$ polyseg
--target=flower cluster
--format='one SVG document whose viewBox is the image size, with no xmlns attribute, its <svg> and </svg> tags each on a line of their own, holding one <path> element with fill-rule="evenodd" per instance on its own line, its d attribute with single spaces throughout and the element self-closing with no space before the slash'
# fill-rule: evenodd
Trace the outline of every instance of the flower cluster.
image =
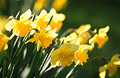
<svg viewBox="0 0 120 78">
<path fill-rule="evenodd" d="M 91 35 L 92 34 L 96 33 L 96 31 L 90 31 L 91 25 L 87 24 L 88 25 L 83 25 L 81 26 L 77 29 L 72 30 L 75 32 L 73 32 L 66 37 L 64 37 L 60 39 L 61 43 L 61 44 L 60 48 L 59 48 L 55 50 L 51 53 L 51 65 L 52 67 L 61 66 L 59 65 L 63 66 L 67 66 L 71 65 L 73 61 L 74 61 L 76 65 L 84 65 L 82 64 L 87 62 L 87 59 L 89 59 L 87 52 L 93 50 L 94 46 L 94 43 L 98 43 L 98 48 L 102 48 L 102 47 L 104 44 L 108 39 L 108 37 L 106 33 L 108 32 L 109 28 L 109 26 L 108 26 L 104 28 L 102 28 L 98 30 L 98 34 L 95 34 L 92 38 Z"/>
<path fill-rule="evenodd" d="M 48 14 L 47 11 L 43 9 L 38 16 L 33 14 L 32 13 L 30 9 L 29 9 L 24 13 L 21 15 L 19 20 L 16 20 L 18 19 L 13 17 L 5 26 L 5 29 L 8 31 L 13 31 L 12 36 L 11 34 L 10 39 L 7 38 L 6 40 L 5 38 L 7 37 L 5 36 L 1 33 L 1 36 L 4 36 L 3 37 L 3 38 L 1 37 L 2 40 L 5 39 L 1 44 L 1 48 L 0 50 L 2 50 L 2 49 L 8 41 L 9 40 L 13 38 L 15 35 L 20 37 L 24 37 L 29 34 L 30 34 L 33 29 L 34 31 L 33 36 L 34 37 L 30 39 L 25 43 L 31 42 L 35 42 L 37 45 L 37 51 L 39 51 L 40 47 L 45 48 L 46 48 L 50 46 L 51 43 L 52 45 L 52 40 L 57 37 L 58 34 L 55 32 L 58 32 L 62 26 L 62 24 L 63 26 L 62 21 L 64 21 L 65 17 L 65 15 L 61 13 L 60 14 L 56 12 L 56 10 L 52 8 Z"/>
<path fill-rule="evenodd" d="M 58 66 L 70 66 L 73 62 L 77 65 L 79 65 L 83 66 L 84 62 L 85 64 L 89 58 L 88 52 L 93 50 L 95 46 L 94 47 L 95 43 L 97 43 L 99 49 L 103 47 L 103 46 L 108 40 L 107 32 L 110 30 L 109 26 L 103 27 L 105 28 L 100 28 L 97 33 L 97 29 L 93 30 L 92 32 L 91 27 L 91 25 L 90 24 L 82 25 L 77 29 L 70 29 L 62 34 L 66 35 L 64 36 L 59 39 L 55 38 L 58 36 L 59 29 L 60 30 L 63 25 L 63 21 L 65 20 L 65 15 L 61 13 L 57 13 L 55 9 L 53 7 L 48 14 L 47 11 L 43 9 L 40 13 L 39 15 L 33 14 L 29 8 L 27 11 L 20 15 L 20 17 L 18 20 L 19 12 L 14 19 L 14 17 L 13 17 L 7 20 L 9 20 L 5 25 L 5 29 L 10 32 L 11 30 L 12 32 L 12 33 L 10 37 L 6 36 L 1 30 L 0 33 L 0 52 L 7 49 L 9 47 L 7 43 L 12 39 L 16 36 L 21 37 L 27 38 L 24 43 L 26 43 L 25 46 L 29 42 L 37 44 L 37 51 L 35 47 L 35 51 L 38 52 L 40 49 L 41 48 L 44 50 L 48 48 L 52 44 L 53 40 L 55 40 L 54 45 L 50 48 L 54 48 L 56 50 L 51 51 L 49 55 L 51 56 L 51 67 L 54 68 Z M 110 62 L 107 64 L 101 67 L 100 68 L 100 77 L 103 78 L 105 77 L 106 70 L 108 69 L 110 73 L 109 74 L 110 78 L 117 70 L 117 68 L 120 64 L 120 55 L 118 54 L 114 56 L 113 56 Z M 59 0 L 55 0 L 57 1 Z M 66 1 L 68 0 L 64 0 Z M 54 6 L 56 6 L 55 4 Z M 56 47 L 58 48 L 55 48 Z"/>
</svg>

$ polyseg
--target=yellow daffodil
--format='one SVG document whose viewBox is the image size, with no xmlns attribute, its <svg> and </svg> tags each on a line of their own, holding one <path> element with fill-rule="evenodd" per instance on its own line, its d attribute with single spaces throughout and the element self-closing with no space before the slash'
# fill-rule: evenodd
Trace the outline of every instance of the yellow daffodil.
<svg viewBox="0 0 120 78">
<path fill-rule="evenodd" d="M 67 2 L 67 0 L 54 0 L 53 4 L 53 8 L 54 8 L 58 11 L 62 9 L 66 6 Z"/>
<path fill-rule="evenodd" d="M 53 30 L 56 29 L 56 32 L 58 32 L 62 26 L 62 22 L 65 18 L 65 15 L 56 13 L 56 10 L 52 8 L 50 11 L 50 13 L 47 13 L 47 11 L 43 9 L 40 13 L 39 16 L 37 16 L 35 21 L 33 27 L 38 29 L 39 30 L 46 27 L 48 24 L 52 16 L 53 16 L 53 17 L 49 25 L 50 25 Z"/>
<path fill-rule="evenodd" d="M 73 43 L 77 45 L 81 45 L 87 43 L 89 38 L 91 37 L 91 34 L 88 32 L 91 27 L 91 25 L 87 24 L 88 25 L 83 25 L 79 27 L 79 28 L 75 30 L 76 31 L 72 33 L 66 37 L 62 38 L 61 39 L 62 42 L 64 39 L 64 44 L 68 43 L 72 43 L 73 45 Z"/>
<path fill-rule="evenodd" d="M 55 12 L 57 11 L 53 8 L 50 10 L 50 13 L 53 17 L 50 23 L 50 27 L 51 25 L 52 29 L 56 29 L 54 28 L 58 29 L 55 31 L 58 32 L 61 28 L 63 24 L 62 21 L 66 20 L 65 19 L 65 15 L 61 13 L 60 14 Z"/>
<path fill-rule="evenodd" d="M 64 66 L 62 67 L 67 66 L 71 65 L 74 59 L 74 52 L 77 51 L 78 47 L 77 45 L 71 44 L 64 44 L 62 45 L 57 49 L 51 52 L 51 67 L 53 67 L 53 68 L 57 66 Z"/>
<path fill-rule="evenodd" d="M 63 44 L 71 43 L 69 44 L 74 44 L 76 40 L 78 37 L 78 35 L 74 32 L 72 33 L 68 36 L 60 39 L 60 41 L 64 43 Z M 65 42 L 63 42 L 63 41 L 64 41 Z"/>
<path fill-rule="evenodd" d="M 89 40 L 89 43 L 92 44 L 97 43 L 98 44 L 98 48 L 102 48 L 102 46 L 106 43 L 104 42 L 108 41 L 108 37 L 106 33 L 109 31 L 109 26 L 108 26 L 104 28 L 101 28 L 98 32 L 98 34 L 95 34 L 95 36 Z"/>
<path fill-rule="evenodd" d="M 8 47 L 7 42 L 11 39 L 8 37 L 0 31 L 0 53 L 2 50 L 6 50 Z"/>
<path fill-rule="evenodd" d="M 35 4 L 34 5 L 34 11 L 40 11 L 41 9 L 46 7 L 47 1 L 45 0 L 36 0 Z"/>
<path fill-rule="evenodd" d="M 56 35 L 55 30 L 51 30 L 50 28 L 44 28 L 46 29 L 42 29 L 41 28 L 40 33 L 35 32 L 34 37 L 28 40 L 27 43 L 30 42 L 34 43 L 33 42 L 37 43 L 37 51 L 39 51 L 40 47 L 45 48 L 49 47 L 50 45 L 51 43 L 52 45 L 52 41 L 56 36 L 57 38 L 57 33 Z M 48 27 L 50 27 L 49 25 Z"/>
<path fill-rule="evenodd" d="M 75 43 L 75 44 L 80 45 L 87 43 L 89 39 L 91 36 L 92 35 L 88 32 L 85 32 L 80 35 L 78 35 L 78 37 Z"/>
<path fill-rule="evenodd" d="M 89 24 L 85 24 L 87 25 L 81 25 L 78 29 L 77 28 L 75 32 L 79 33 L 77 34 L 83 34 L 81 33 L 87 32 L 91 29 L 91 25 Z"/>
<path fill-rule="evenodd" d="M 30 9 L 28 10 L 20 16 L 20 20 L 13 19 L 8 22 L 5 26 L 5 27 L 7 31 L 11 31 L 13 28 L 13 35 L 10 37 L 13 37 L 15 35 L 22 37 L 23 37 L 29 33 L 32 28 L 31 23 L 32 22 L 28 19 L 31 17 L 31 10 Z"/>
<path fill-rule="evenodd" d="M 111 60 L 108 64 L 104 64 L 106 65 L 100 67 L 99 69 L 100 75 L 99 73 L 100 78 L 105 78 L 107 68 L 109 72 L 109 77 L 112 77 L 116 72 L 118 67 L 120 67 L 120 54 L 115 54 L 111 59 Z"/>
<path fill-rule="evenodd" d="M 50 20 L 50 18 L 53 16 L 51 14 L 47 14 L 47 11 L 43 9 L 40 13 L 39 16 L 37 16 L 35 21 L 33 27 L 39 30 L 43 28 L 47 27 L 48 23 Z"/>
<path fill-rule="evenodd" d="M 83 67 L 83 63 L 86 63 L 87 61 L 88 58 L 89 60 L 88 53 L 87 55 L 88 50 L 92 50 L 93 47 L 89 45 L 80 45 L 79 50 L 75 52 L 75 60 L 74 60 L 77 65 L 82 65 Z"/>
</svg>

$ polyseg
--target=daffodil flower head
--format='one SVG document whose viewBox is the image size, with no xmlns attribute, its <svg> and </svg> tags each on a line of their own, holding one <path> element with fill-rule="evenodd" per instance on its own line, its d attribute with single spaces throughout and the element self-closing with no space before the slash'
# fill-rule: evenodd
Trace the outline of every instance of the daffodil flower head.
<svg viewBox="0 0 120 78">
<path fill-rule="evenodd" d="M 61 13 L 60 14 L 55 12 L 57 11 L 53 8 L 50 10 L 50 13 L 53 17 L 50 23 L 50 27 L 51 25 L 52 29 L 56 29 L 54 28 L 58 29 L 55 31 L 58 32 L 61 28 L 63 24 L 62 21 L 66 20 L 65 19 L 65 15 Z"/>
<path fill-rule="evenodd" d="M 75 60 L 74 60 L 77 65 L 82 65 L 83 67 L 83 63 L 86 63 L 87 61 L 88 58 L 89 60 L 88 53 L 87 55 L 88 50 L 92 50 L 92 46 L 84 44 L 85 45 L 80 45 L 78 51 L 75 52 Z"/>
<path fill-rule="evenodd" d="M 75 32 L 72 33 L 66 37 L 60 39 L 61 43 L 63 41 L 65 42 L 62 44 L 67 44 L 68 43 L 73 44 L 80 45 L 84 44 L 88 42 L 88 40 L 91 36 L 89 32 L 85 32 L 80 35 Z"/>
<path fill-rule="evenodd" d="M 13 19 L 8 22 L 5 26 L 5 27 L 7 31 L 11 31 L 13 28 L 13 35 L 12 36 L 16 35 L 20 37 L 23 37 L 29 33 L 32 28 L 31 23 L 31 21 L 29 19 L 31 15 L 31 10 L 30 9 L 28 10 L 20 16 L 20 20 Z"/>
<path fill-rule="evenodd" d="M 98 48 L 102 48 L 102 46 L 106 43 L 104 42 L 108 41 L 108 37 L 106 33 L 109 31 L 109 26 L 108 26 L 104 28 L 101 28 L 98 32 L 98 34 L 95 34 L 95 36 L 89 40 L 89 43 L 92 44 L 97 43 L 98 44 Z"/>
<path fill-rule="evenodd" d="M 6 50 L 8 47 L 8 45 L 7 44 L 10 39 L 9 37 L 8 37 L 0 31 L 0 53 L 2 50 Z"/>
<path fill-rule="evenodd" d="M 75 43 L 77 45 L 81 45 L 87 43 L 89 38 L 91 37 L 91 34 L 88 32 L 91 27 L 91 25 L 89 24 L 85 24 L 87 25 L 83 25 L 79 27 L 79 28 L 74 31 L 76 32 L 71 33 L 71 34 L 64 38 L 64 43 L 70 42 L 68 43 Z"/>
<path fill-rule="evenodd" d="M 30 39 L 26 42 L 28 43 L 29 42 L 33 42 L 31 43 L 35 42 L 37 45 L 37 51 L 39 51 L 40 47 L 45 48 L 49 47 L 50 45 L 51 43 L 52 45 L 52 40 L 56 37 L 57 37 L 58 34 L 55 33 L 55 30 L 51 30 L 51 28 L 49 25 L 47 28 L 41 29 L 39 33 L 37 32 L 36 31 L 33 37 L 33 38 Z"/>
<path fill-rule="evenodd" d="M 72 33 L 66 37 L 60 39 L 61 42 L 64 41 L 63 44 L 69 44 L 67 43 L 74 44 L 76 40 L 78 37 L 78 35 L 74 32 Z"/>
<path fill-rule="evenodd" d="M 91 29 L 91 25 L 89 24 L 85 24 L 87 25 L 81 25 L 77 30 L 76 28 L 76 32 L 79 34 L 83 34 L 81 33 L 87 32 Z"/>
<path fill-rule="evenodd" d="M 43 28 L 47 27 L 48 23 L 50 20 L 50 18 L 53 16 L 50 14 L 48 14 L 46 10 L 42 9 L 39 15 L 38 17 L 37 15 L 35 22 L 34 21 L 35 25 L 34 23 L 33 28 L 35 28 L 39 30 Z"/>
<path fill-rule="evenodd" d="M 62 67 L 67 66 L 71 65 L 74 59 L 74 55 L 75 51 L 77 51 L 79 46 L 74 44 L 64 44 L 62 45 L 57 49 L 51 52 L 51 67 L 53 68 L 57 66 L 64 66 Z"/>
<path fill-rule="evenodd" d="M 79 45 L 86 44 L 91 36 L 92 35 L 88 32 L 85 32 L 80 35 L 78 35 L 78 37 L 75 43 L 75 44 Z"/>
<path fill-rule="evenodd" d="M 99 69 L 100 75 L 99 73 L 100 78 L 105 78 L 107 68 L 109 72 L 109 77 L 111 77 L 117 72 L 117 68 L 120 67 L 120 54 L 115 54 L 111 59 L 109 63 L 104 65 L 103 67 L 102 65 Z"/>
</svg>

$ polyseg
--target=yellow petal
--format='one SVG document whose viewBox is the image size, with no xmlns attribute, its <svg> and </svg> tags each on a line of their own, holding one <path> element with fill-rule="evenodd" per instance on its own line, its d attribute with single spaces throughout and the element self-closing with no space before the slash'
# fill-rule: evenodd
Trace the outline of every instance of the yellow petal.
<svg viewBox="0 0 120 78">
<path fill-rule="evenodd" d="M 110 27 L 108 26 L 107 26 L 104 28 L 99 29 L 98 34 L 100 35 L 98 36 L 104 37 L 108 35 L 106 33 L 109 31 Z"/>
<path fill-rule="evenodd" d="M 107 71 L 102 71 L 101 73 L 100 71 L 99 77 L 101 78 L 105 78 L 106 72 Z"/>
<path fill-rule="evenodd" d="M 53 15 L 53 18 L 55 22 L 59 21 L 64 21 L 65 19 L 65 15 L 61 13 L 62 14 L 57 14 Z M 57 20 L 58 21 L 56 21 L 56 20 Z"/>
<path fill-rule="evenodd" d="M 32 44 L 35 40 L 36 39 L 33 38 L 29 39 L 26 43 L 27 45 L 28 42 L 32 42 Z"/>
<path fill-rule="evenodd" d="M 43 18 L 46 14 L 47 16 L 47 11 L 43 9 L 42 10 L 39 15 L 38 18 Z"/>
<path fill-rule="evenodd" d="M 109 77 L 111 77 L 116 73 L 118 66 L 112 65 L 114 66 L 112 66 L 108 68 L 109 72 Z"/>
<path fill-rule="evenodd" d="M 9 45 L 5 44 L 4 49 L 5 50 L 9 47 L 7 46 Z"/>
<path fill-rule="evenodd" d="M 56 11 L 53 7 L 50 11 L 50 14 L 54 15 L 55 13 L 56 15 Z"/>
<path fill-rule="evenodd" d="M 106 65 L 102 66 L 99 68 L 99 72 L 102 72 L 107 70 L 108 66 L 107 63 Z"/>
<path fill-rule="evenodd" d="M 41 46 L 41 42 L 39 41 L 38 40 L 37 46 L 37 50 L 38 52 Z"/>
<path fill-rule="evenodd" d="M 116 65 L 116 64 L 120 64 L 120 54 L 114 54 L 116 55 L 112 56 L 110 63 L 112 63 Z"/>
<path fill-rule="evenodd" d="M 25 20 L 30 18 L 32 13 L 31 14 L 31 10 L 29 8 L 27 11 L 23 13 L 20 17 L 20 20 Z"/>
<path fill-rule="evenodd" d="M 84 53 L 87 53 L 89 49 L 91 51 L 93 47 L 90 45 L 83 44 L 85 45 L 80 45 L 80 51 Z"/>
<path fill-rule="evenodd" d="M 61 66 L 59 65 L 64 66 L 68 66 L 72 64 L 74 57 L 74 53 L 78 48 L 78 46 L 73 44 L 64 44 L 60 46 L 61 47 L 51 52 L 51 65 L 52 67 Z"/>
<path fill-rule="evenodd" d="M 120 65 L 120 60 L 118 61 L 113 62 L 114 65 Z"/>
<path fill-rule="evenodd" d="M 0 33 L 0 51 L 5 50 L 9 47 L 8 46 L 7 44 L 10 39 L 10 38 L 6 36 L 6 35 L 1 32 Z"/>
<path fill-rule="evenodd" d="M 79 50 L 75 53 L 75 62 L 78 66 L 78 64 L 83 66 L 84 65 L 82 64 L 87 62 L 87 59 L 89 59 L 88 54 L 84 53 Z"/>
<path fill-rule="evenodd" d="M 85 24 L 87 25 L 82 25 L 75 31 L 79 34 L 81 34 L 89 30 L 90 30 L 91 26 L 90 24 Z"/>
<path fill-rule="evenodd" d="M 8 31 L 10 31 L 16 26 L 18 21 L 14 19 L 12 20 L 11 20 L 5 25 L 5 29 Z"/>
</svg>

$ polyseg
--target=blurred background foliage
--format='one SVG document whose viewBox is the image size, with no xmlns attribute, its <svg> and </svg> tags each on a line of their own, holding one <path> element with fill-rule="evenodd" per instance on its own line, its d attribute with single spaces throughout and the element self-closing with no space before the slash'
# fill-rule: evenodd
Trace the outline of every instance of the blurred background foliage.
<svg viewBox="0 0 120 78">
<path fill-rule="evenodd" d="M 108 25 L 110 26 L 110 31 L 108 32 L 109 40 L 104 46 L 102 49 L 98 49 L 96 48 L 91 52 L 89 54 L 90 59 L 88 61 L 83 67 L 79 66 L 77 66 L 73 72 L 75 72 L 70 76 L 74 78 L 76 77 L 79 78 L 97 78 L 99 77 L 99 73 L 98 71 L 99 67 L 103 65 L 109 61 L 112 56 L 117 53 L 120 53 L 120 15 L 120 0 L 68 0 L 67 7 L 62 10 L 58 11 L 65 14 L 66 16 L 66 20 L 65 20 L 62 28 L 59 33 L 61 34 L 69 28 L 77 28 L 81 25 L 86 24 L 90 24 L 92 25 L 92 29 L 96 28 L 98 29 L 102 27 L 104 27 Z M 4 16 L 8 17 L 12 15 L 15 16 L 19 10 L 21 13 L 30 8 L 32 11 L 36 0 L 0 0 L 0 16 Z M 62 71 L 61 71 L 57 77 L 58 78 L 64 78 L 66 75 L 66 73 L 69 73 L 71 69 L 72 66 L 73 68 L 73 65 L 67 67 Z M 120 70 L 112 77 L 115 78 L 120 78 Z M 46 9 L 49 11 L 51 3 L 52 0 L 47 0 L 49 5 Z M 56 69 L 52 69 L 50 72 L 52 71 L 52 73 L 49 73 L 49 75 L 53 76 L 52 74 L 58 72 L 53 72 L 58 69 L 57 67 Z M 99 56 L 105 57 L 108 60 L 101 59 Z M 62 70 L 62 67 L 60 67 L 59 72 L 61 68 Z M 46 77 L 45 75 L 44 77 Z"/>
</svg>

